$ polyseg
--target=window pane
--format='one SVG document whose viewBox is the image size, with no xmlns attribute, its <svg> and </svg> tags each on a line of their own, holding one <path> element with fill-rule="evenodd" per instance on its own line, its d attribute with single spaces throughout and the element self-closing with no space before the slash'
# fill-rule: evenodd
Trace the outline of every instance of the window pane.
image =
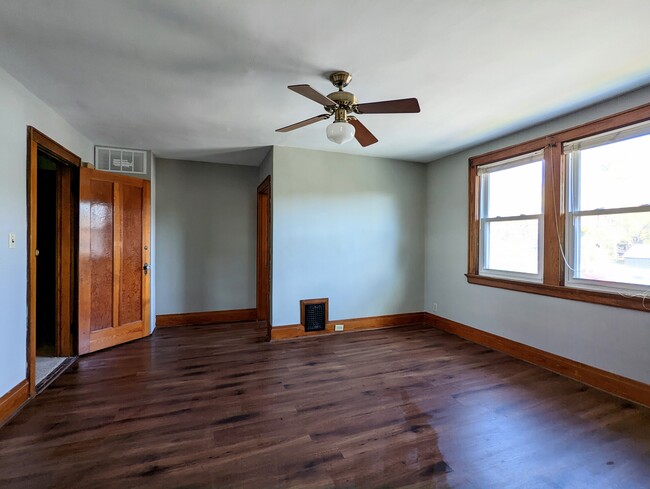
<svg viewBox="0 0 650 489">
<path fill-rule="evenodd" d="M 487 193 L 487 207 L 482 214 L 486 217 L 501 217 L 542 214 L 542 161 L 535 162 L 499 171 L 494 171 L 483 176 L 485 183 L 484 189 Z"/>
<path fill-rule="evenodd" d="M 538 274 L 538 244 L 539 220 L 528 220 L 491 222 L 485 223 L 486 228 L 485 269 L 519 272 L 523 273 Z"/>
<path fill-rule="evenodd" d="M 590 210 L 604 208 L 634 207 L 650 203 L 650 135 L 639 137 L 580 151 L 580 170 L 579 175 L 580 197 L 577 210 Z"/>
<path fill-rule="evenodd" d="M 575 278 L 635 284 L 650 285 L 650 212 L 575 217 L 576 247 L 577 266 L 574 274 Z"/>
</svg>

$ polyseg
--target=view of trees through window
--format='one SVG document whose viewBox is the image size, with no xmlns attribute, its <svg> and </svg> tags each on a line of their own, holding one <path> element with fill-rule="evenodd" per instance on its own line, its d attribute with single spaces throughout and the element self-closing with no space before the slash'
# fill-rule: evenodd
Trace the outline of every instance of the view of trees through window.
<svg viewBox="0 0 650 489">
<path fill-rule="evenodd" d="M 577 151 L 571 155 L 573 164 L 579 165 L 574 172 L 578 179 L 573 188 L 578 195 L 574 196 L 574 267 L 573 277 L 583 279 L 634 284 L 650 285 L 650 135 L 648 135 Z"/>
<path fill-rule="evenodd" d="M 469 158 L 468 263 L 466 276 L 468 283 L 650 312 L 650 103 L 635 108 Z"/>
</svg>

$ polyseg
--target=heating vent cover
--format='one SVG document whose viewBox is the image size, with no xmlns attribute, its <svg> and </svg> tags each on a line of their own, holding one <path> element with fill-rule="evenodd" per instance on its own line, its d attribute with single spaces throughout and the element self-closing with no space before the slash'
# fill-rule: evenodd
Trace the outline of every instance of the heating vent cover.
<svg viewBox="0 0 650 489">
<path fill-rule="evenodd" d="M 146 151 L 140 150 L 95 146 L 95 168 L 99 170 L 124 173 L 128 174 L 145 175 L 148 173 L 148 164 Z"/>
<path fill-rule="evenodd" d="M 301 324 L 303 325 L 306 332 L 313 331 L 320 331 L 325 330 L 328 319 L 328 299 L 319 299 L 301 300 Z"/>
</svg>

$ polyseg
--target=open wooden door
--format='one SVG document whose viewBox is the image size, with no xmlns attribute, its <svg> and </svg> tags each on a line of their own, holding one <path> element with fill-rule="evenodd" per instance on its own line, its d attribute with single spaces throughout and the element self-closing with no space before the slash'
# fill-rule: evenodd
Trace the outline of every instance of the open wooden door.
<svg viewBox="0 0 650 489">
<path fill-rule="evenodd" d="M 150 331 L 150 199 L 150 182 L 132 177 L 89 169 L 80 168 L 79 253 L 79 310 L 78 353 L 83 354 L 93 352 L 146 336 Z"/>
</svg>

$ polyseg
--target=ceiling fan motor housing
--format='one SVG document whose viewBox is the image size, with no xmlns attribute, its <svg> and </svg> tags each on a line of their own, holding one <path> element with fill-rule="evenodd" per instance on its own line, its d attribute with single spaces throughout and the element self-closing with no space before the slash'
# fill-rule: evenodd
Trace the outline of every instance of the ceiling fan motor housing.
<svg viewBox="0 0 650 489">
<path fill-rule="evenodd" d="M 327 97 L 336 102 L 340 106 L 344 106 L 349 107 L 357 103 L 357 100 L 355 95 L 349 92 L 343 91 L 338 91 L 330 93 Z"/>
<path fill-rule="evenodd" d="M 330 93 L 327 97 L 336 103 L 337 107 L 325 106 L 325 109 L 334 112 L 336 122 L 345 122 L 347 119 L 347 113 L 353 111 L 353 107 L 357 102 L 356 96 L 352 93 L 342 90 L 351 82 L 352 77 L 348 72 L 342 71 L 331 73 L 330 80 L 334 86 L 338 88 L 338 91 Z"/>
</svg>

